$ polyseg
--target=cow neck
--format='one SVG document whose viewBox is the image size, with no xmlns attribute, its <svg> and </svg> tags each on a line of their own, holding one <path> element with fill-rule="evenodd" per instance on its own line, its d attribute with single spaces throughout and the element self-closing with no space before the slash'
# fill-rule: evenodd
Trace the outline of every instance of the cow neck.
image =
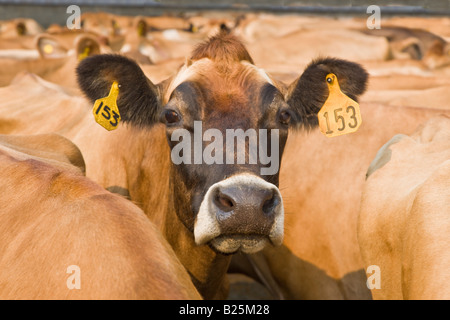
<svg viewBox="0 0 450 320">
<path fill-rule="evenodd" d="M 195 244 L 193 234 L 180 220 L 177 210 L 182 215 L 191 215 L 189 201 L 186 197 L 187 192 L 183 188 L 183 184 L 178 183 L 173 177 L 173 165 L 170 158 L 170 152 L 164 127 L 159 125 L 147 129 L 143 129 L 133 133 L 133 145 L 145 146 L 139 150 L 130 150 L 127 168 L 128 183 L 131 200 L 141 207 L 149 218 L 159 229 L 174 250 L 177 256 L 189 273 L 194 284 L 205 299 L 218 298 L 226 298 L 227 291 L 226 280 L 226 273 L 231 257 L 217 253 L 205 245 L 199 246 Z M 139 158 L 140 164 L 135 163 Z"/>
<path fill-rule="evenodd" d="M 170 204 L 167 208 L 167 219 L 168 223 L 166 231 L 166 237 L 180 260 L 189 273 L 195 286 L 205 299 L 222 299 L 226 298 L 228 289 L 226 281 L 226 273 L 232 256 L 218 253 L 206 245 L 197 245 L 194 240 L 193 231 L 194 218 L 192 216 L 191 203 L 187 189 L 183 183 L 177 178 L 176 169 L 172 166 L 169 185 L 170 191 Z M 190 216 L 192 220 L 185 225 L 181 219 L 185 221 L 189 219 Z"/>
<path fill-rule="evenodd" d="M 169 181 L 168 177 L 170 170 L 170 152 L 165 134 L 164 126 L 160 125 L 156 125 L 151 128 L 137 129 L 130 135 L 133 139 L 132 145 L 127 153 L 126 165 L 127 169 L 127 183 L 129 190 L 131 200 L 140 206 L 148 217 L 158 228 L 164 234 L 166 233 L 167 219 L 166 214 L 169 201 Z"/>
</svg>

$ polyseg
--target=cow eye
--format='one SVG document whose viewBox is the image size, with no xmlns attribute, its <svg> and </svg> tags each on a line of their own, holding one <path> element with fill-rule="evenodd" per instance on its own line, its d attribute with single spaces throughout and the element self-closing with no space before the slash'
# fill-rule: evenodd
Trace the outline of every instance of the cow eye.
<svg viewBox="0 0 450 320">
<path fill-rule="evenodd" d="M 285 124 L 285 125 L 289 124 L 289 123 L 291 119 L 291 115 L 289 111 L 288 110 L 284 110 L 279 113 L 279 119 L 280 123 Z"/>
<path fill-rule="evenodd" d="M 172 110 L 168 110 L 164 111 L 164 118 L 167 124 L 169 124 L 178 123 L 181 119 L 179 115 L 176 111 Z"/>
</svg>

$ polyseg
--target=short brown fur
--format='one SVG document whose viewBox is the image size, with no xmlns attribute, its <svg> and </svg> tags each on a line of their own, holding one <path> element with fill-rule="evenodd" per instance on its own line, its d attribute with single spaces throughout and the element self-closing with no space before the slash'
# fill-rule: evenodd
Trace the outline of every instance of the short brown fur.
<svg viewBox="0 0 450 320">
<path fill-rule="evenodd" d="M 254 63 L 250 55 L 241 41 L 234 36 L 225 32 L 221 32 L 217 35 L 212 37 L 207 41 L 201 44 L 195 48 L 191 56 L 191 60 L 198 60 L 204 58 L 208 58 L 215 61 L 238 62 L 245 60 Z"/>
<path fill-rule="evenodd" d="M 11 155 L 11 140 L 6 148 L 0 145 L 0 167 L 2 174 L 0 181 L 0 270 L 0 299 L 200 299 L 199 295 L 185 270 L 164 238 L 138 207 L 117 195 L 111 194 L 76 170 L 68 170 L 48 164 L 46 159 L 39 159 L 15 152 Z M 67 284 L 73 272 L 68 272 L 68 266 L 79 266 L 81 287 L 70 289 Z M 70 149 L 64 144 L 72 144 L 64 139 L 59 150 Z"/>
</svg>

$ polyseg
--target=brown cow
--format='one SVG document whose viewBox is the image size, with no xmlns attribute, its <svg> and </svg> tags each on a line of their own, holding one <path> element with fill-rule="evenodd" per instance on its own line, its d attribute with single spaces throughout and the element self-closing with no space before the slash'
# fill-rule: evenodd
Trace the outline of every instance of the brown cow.
<svg viewBox="0 0 450 320">
<path fill-rule="evenodd" d="M 223 165 L 219 164 L 203 165 L 183 163 L 176 165 L 170 160 L 176 145 L 173 134 L 188 133 L 182 139 L 198 139 L 193 135 L 201 120 L 201 135 L 211 129 L 225 136 L 226 129 L 263 129 L 279 133 L 278 149 L 280 161 L 289 128 L 310 128 L 317 125 L 317 118 L 310 116 L 319 111 L 327 96 L 326 75 L 332 71 L 341 81 L 341 89 L 355 99 L 364 91 L 367 75 L 359 65 L 341 60 L 326 58 L 313 61 L 300 78 L 288 87 L 274 81 L 262 70 L 253 65 L 250 55 L 235 37 L 222 33 L 198 47 L 176 76 L 156 86 L 147 79 L 135 63 L 121 56 L 99 55 L 84 60 L 77 69 L 81 88 L 92 101 L 107 95 L 114 80 L 121 85 L 117 102 L 122 120 L 129 125 L 112 134 L 106 133 L 93 134 L 92 128 L 78 133 L 74 140 L 80 146 L 87 160 L 89 175 L 106 187 L 127 193 L 133 201 L 139 202 L 151 220 L 157 222 L 180 259 L 192 276 L 194 283 L 205 298 L 218 297 L 224 284 L 224 278 L 232 253 L 240 251 L 250 253 L 259 251 L 268 244 L 280 244 L 283 237 L 283 202 L 278 186 L 278 170 L 263 176 L 261 169 L 270 169 L 269 165 L 263 165 L 259 159 L 256 164 Z M 99 155 L 97 151 L 99 144 L 109 151 Z M 238 156 L 234 151 L 228 151 L 233 159 Z M 156 125 L 160 120 L 165 126 Z"/>
<path fill-rule="evenodd" d="M 291 64 L 307 66 L 310 57 L 325 56 L 331 52 L 338 58 L 361 62 L 369 60 L 376 60 L 381 61 L 387 59 L 389 52 L 389 46 L 387 40 L 383 38 L 372 37 L 353 30 L 333 28 L 323 30 L 319 29 L 303 30 L 299 30 L 280 37 L 277 36 L 265 38 L 261 41 L 254 42 L 248 45 L 249 49 L 253 54 L 254 61 L 265 69 L 271 72 L 292 72 Z M 270 48 L 283 48 L 283 50 L 274 51 Z M 298 46 L 292 45 L 293 43 L 304 44 Z"/>
<path fill-rule="evenodd" d="M 33 41 L 35 50 L 0 50 L 0 67 L 2 71 L 0 75 L 0 85 L 6 85 L 10 83 L 18 73 L 24 71 L 36 74 L 47 80 L 57 83 L 60 85 L 77 89 L 75 73 L 75 68 L 80 59 L 96 54 L 112 52 L 108 47 L 100 43 L 101 40 L 96 35 L 82 32 L 63 32 L 59 34 L 42 34 L 36 37 Z"/>
<path fill-rule="evenodd" d="M 426 30 L 414 28 L 410 28 L 394 26 L 384 26 L 380 29 L 368 30 L 364 30 L 361 32 L 368 34 L 381 37 L 385 37 L 389 42 L 391 47 L 391 53 L 393 58 L 411 58 L 417 60 L 422 60 L 427 67 L 431 69 L 442 67 L 450 64 L 450 44 L 443 38 Z"/>
<path fill-rule="evenodd" d="M 190 274 L 196 286 L 204 298 L 225 297 L 226 281 L 225 275 L 232 253 L 237 251 L 256 252 L 269 243 L 280 244 L 283 237 L 283 209 L 282 198 L 278 189 L 278 171 L 262 176 L 261 169 L 270 170 L 271 164 L 279 164 L 289 128 L 311 128 L 317 126 L 317 117 L 313 116 L 321 107 L 328 95 L 326 76 L 332 71 L 340 80 L 341 90 L 354 99 L 364 91 L 367 75 L 359 65 L 338 59 L 326 58 L 313 61 L 299 78 L 289 86 L 277 82 L 252 63 L 252 59 L 242 44 L 232 35 L 220 34 L 198 47 L 175 76 L 155 85 L 146 78 L 139 67 L 130 59 L 114 55 L 100 55 L 84 59 L 78 69 L 81 86 L 91 100 L 107 96 L 114 80 L 120 84 L 117 104 L 123 121 L 129 125 L 119 125 L 117 130 L 108 132 L 93 121 L 91 111 L 80 111 L 82 104 L 79 98 L 72 98 L 72 103 L 59 103 L 59 98 L 71 99 L 48 84 L 34 82 L 41 99 L 28 98 L 20 109 L 15 103 L 9 104 L 4 100 L 1 109 L 5 119 L 0 128 L 8 133 L 27 132 L 46 132 L 58 130 L 77 144 L 82 151 L 87 164 L 87 176 L 108 189 L 128 197 L 138 204 L 163 233 Z M 258 158 L 257 163 L 196 165 L 182 163 L 175 165 L 171 158 L 173 149 L 179 147 L 171 138 L 173 132 L 183 133 L 187 140 L 198 123 L 194 120 L 202 120 L 201 136 L 209 132 L 226 134 L 226 129 L 267 129 L 267 134 L 275 137 L 278 131 L 278 156 L 264 166 Z M 23 96 L 23 88 L 14 86 L 15 95 Z M 4 91 L 5 97 L 12 94 L 12 86 Z M 248 152 L 249 139 L 245 139 L 244 149 Z M 232 150 L 231 158 L 239 156 Z"/>
<path fill-rule="evenodd" d="M 166 241 L 141 210 L 128 201 L 108 192 L 82 175 L 84 161 L 78 148 L 65 138 L 54 134 L 46 134 L 34 136 L 0 136 L 0 165 L 2 177 L 0 184 L 0 211 L 0 299 L 200 299 L 199 295 L 185 270 Z"/>
<path fill-rule="evenodd" d="M 126 30 L 128 26 L 131 22 L 132 18 L 128 17 L 120 16 L 107 13 L 103 12 L 93 13 L 95 12 L 86 12 L 81 15 L 81 28 L 86 31 L 91 32 L 103 36 L 107 38 L 109 47 L 115 52 L 118 52 L 123 45 L 125 40 L 125 36 Z"/>
<path fill-rule="evenodd" d="M 358 238 L 365 267 L 376 266 L 379 274 L 375 275 L 373 280 L 369 278 L 373 297 L 377 299 L 450 299 L 450 290 L 447 284 L 450 279 L 449 273 L 450 261 L 449 247 L 450 237 L 450 116 L 442 116 L 428 121 L 410 136 L 404 135 L 396 135 L 380 149 L 367 172 L 368 177 L 364 186 L 358 224 Z"/>
<path fill-rule="evenodd" d="M 126 56 L 131 58 L 141 64 L 152 62 L 157 64 L 172 59 L 181 58 L 185 59 L 185 52 L 191 52 L 195 45 L 205 38 L 201 35 L 192 33 L 186 30 L 171 29 L 163 30 L 154 30 L 150 32 L 147 31 L 149 28 L 145 19 L 140 18 L 135 20 L 132 28 L 127 33 L 125 43 L 120 52 Z"/>
<path fill-rule="evenodd" d="M 357 221 L 362 190 L 367 169 L 379 148 L 391 137 L 398 133 L 410 134 L 422 123 L 426 120 L 444 113 L 450 116 L 450 112 L 442 109 L 402 107 L 377 104 L 361 103 L 362 125 L 356 133 L 334 138 L 324 137 L 318 129 L 290 134 L 285 148 L 280 174 L 280 188 L 283 198 L 285 210 L 285 235 L 282 247 L 278 248 L 267 247 L 259 254 L 248 256 L 264 279 L 260 281 L 270 286 L 274 296 L 289 299 L 368 299 L 372 297 L 366 285 L 366 268 L 362 259 L 357 237 Z M 255 272 L 251 273 L 247 270 L 238 269 L 260 280 Z M 264 272 L 268 269 L 271 273 Z"/>
<path fill-rule="evenodd" d="M 66 87 L 76 88 L 75 69 L 81 59 L 101 53 L 110 53 L 111 49 L 107 46 L 101 44 L 101 40 L 94 34 L 86 33 L 82 32 L 78 34 L 69 32 L 56 35 L 51 35 L 43 34 L 37 37 L 37 47 L 41 56 L 45 63 L 49 66 L 47 71 L 41 76 L 47 80 Z M 65 47 L 63 42 L 70 43 L 71 39 L 73 45 Z M 51 63 L 56 60 L 56 66 Z M 59 66 L 61 60 L 64 62 Z"/>
<path fill-rule="evenodd" d="M 154 61 L 147 55 L 142 53 L 142 47 L 146 46 L 147 38 L 146 40 L 147 30 L 148 26 L 144 19 L 137 17 L 133 21 L 132 27 L 127 30 L 126 37 L 126 44 L 121 48 L 120 52 L 126 56 L 134 60 L 141 65 L 146 64 L 150 64 Z"/>
<path fill-rule="evenodd" d="M 3 21 L 0 21 L 0 38 L 13 38 L 25 36 L 33 36 L 39 34 L 44 30 L 42 28 L 34 19 L 18 18 L 16 19 L 7 20 Z"/>
</svg>

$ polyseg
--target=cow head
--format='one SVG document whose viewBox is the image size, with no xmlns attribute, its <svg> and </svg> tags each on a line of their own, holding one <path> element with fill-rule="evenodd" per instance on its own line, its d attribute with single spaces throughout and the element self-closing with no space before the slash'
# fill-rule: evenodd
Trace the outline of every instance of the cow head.
<svg viewBox="0 0 450 320">
<path fill-rule="evenodd" d="M 174 193 L 174 204 L 179 218 L 192 233 L 198 245 L 208 244 L 215 250 L 222 253 L 233 253 L 239 250 L 249 253 L 258 251 L 269 243 L 280 245 L 283 239 L 284 219 L 283 202 L 278 186 L 279 168 L 289 129 L 310 128 L 317 126 L 317 114 L 329 94 L 325 78 L 328 73 L 337 74 L 342 91 L 355 100 L 366 89 L 367 73 L 357 64 L 341 60 L 328 58 L 315 60 L 305 70 L 301 77 L 289 86 L 278 83 L 262 70 L 255 66 L 244 46 L 233 36 L 221 33 L 196 48 L 191 56 L 175 76 L 157 85 L 148 80 L 135 62 L 117 55 L 99 55 L 82 61 L 77 70 L 80 87 L 91 100 L 106 96 L 113 82 L 117 81 L 121 86 L 117 103 L 123 121 L 135 126 L 151 126 L 161 121 L 165 126 L 173 164 L 170 177 Z"/>
</svg>

